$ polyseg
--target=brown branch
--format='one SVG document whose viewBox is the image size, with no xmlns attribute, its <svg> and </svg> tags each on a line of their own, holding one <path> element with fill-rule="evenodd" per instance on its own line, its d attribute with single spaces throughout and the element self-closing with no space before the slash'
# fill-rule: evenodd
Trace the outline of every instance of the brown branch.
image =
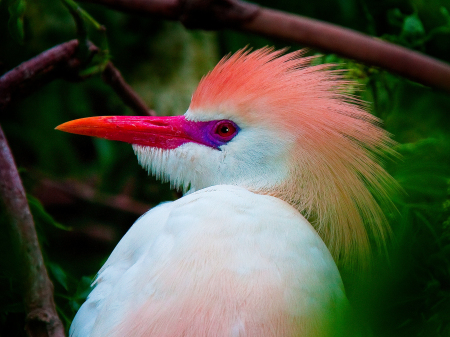
<svg viewBox="0 0 450 337">
<path fill-rule="evenodd" d="M 270 9 L 263 9 L 253 20 L 242 25 L 240 30 L 300 43 L 328 51 L 375 66 L 383 68 L 420 83 L 450 92 L 450 65 L 425 55 L 385 41 L 365 35 L 355 31 L 319 21 Z"/>
<path fill-rule="evenodd" d="M 240 25 L 245 22 L 251 21 L 256 16 L 260 9 L 260 7 L 254 4 L 236 0 L 180 0 L 181 14 L 178 19 L 188 28 L 193 29 L 199 28 L 202 29 L 219 29 L 228 27 L 232 28 Z"/>
<path fill-rule="evenodd" d="M 70 81 L 78 81 L 86 79 L 86 77 L 80 77 L 78 74 L 83 64 L 89 60 L 82 60 L 77 56 L 78 46 L 78 40 L 72 40 L 56 46 L 23 63 L 0 77 L 0 111 L 4 109 L 12 100 L 17 99 L 33 92 L 39 89 L 44 85 L 57 78 L 63 78 Z M 109 62 L 103 73 L 103 79 L 110 85 L 123 101 L 128 106 L 138 115 L 151 115 L 155 113 L 152 110 L 148 109 L 143 101 L 125 81 L 118 70 Z M 94 45 L 90 44 L 89 49 L 91 53 L 91 57 L 98 52 L 98 48 Z"/>
<path fill-rule="evenodd" d="M 150 15 L 162 19 L 180 21 L 188 28 L 193 29 L 213 29 L 230 28 L 238 26 L 247 21 L 250 21 L 259 11 L 260 7 L 254 4 L 236 0 L 79 0 L 84 2 L 95 3 L 103 5 L 113 9 L 139 15 Z"/>
<path fill-rule="evenodd" d="M 0 126 L 0 194 L 9 218 L 12 224 L 14 233 L 21 249 L 22 272 L 24 300 L 26 315 L 26 329 L 28 336 L 37 337 L 64 337 L 64 328 L 57 314 L 53 296 L 53 285 L 48 276 L 44 263 L 33 221 L 27 201 L 24 189 L 21 181 L 12 155 L 3 132 Z"/>
<path fill-rule="evenodd" d="M 35 90 L 44 84 L 49 82 L 55 78 L 60 67 L 68 64 L 70 59 L 74 56 L 78 48 L 78 40 L 72 40 L 54 47 L 23 63 L 0 77 L 0 110 L 4 109 L 15 97 L 24 95 Z"/>
<path fill-rule="evenodd" d="M 355 31 L 327 23 L 275 10 L 236 0 L 80 0 L 82 1 L 101 4 L 114 9 L 140 14 L 151 15 L 170 20 L 179 20 L 189 28 L 215 29 L 228 28 L 298 43 L 335 53 L 371 65 L 380 67 L 426 85 L 450 92 L 450 65 L 433 58 L 397 45 L 377 39 Z"/>
<path fill-rule="evenodd" d="M 111 86 L 116 93 L 122 100 L 123 102 L 139 115 L 146 115 L 155 116 L 156 114 L 153 110 L 149 109 L 145 103 L 131 87 L 131 86 L 126 83 L 119 71 L 110 61 L 105 68 L 102 74 L 102 78 L 107 84 Z"/>
</svg>

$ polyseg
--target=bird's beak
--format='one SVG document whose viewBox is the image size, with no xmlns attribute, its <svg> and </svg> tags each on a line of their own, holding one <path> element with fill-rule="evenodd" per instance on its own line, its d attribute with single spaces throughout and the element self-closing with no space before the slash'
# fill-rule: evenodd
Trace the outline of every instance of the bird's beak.
<svg viewBox="0 0 450 337">
<path fill-rule="evenodd" d="M 111 140 L 115 140 L 129 143 L 166 149 L 172 149 L 188 142 L 195 142 L 199 143 L 197 132 L 193 132 L 191 122 L 186 120 L 184 116 L 157 117 L 143 116 L 105 116 L 103 117 L 92 117 L 79 119 L 67 122 L 56 127 L 57 130 L 77 134 L 97 137 Z"/>
</svg>

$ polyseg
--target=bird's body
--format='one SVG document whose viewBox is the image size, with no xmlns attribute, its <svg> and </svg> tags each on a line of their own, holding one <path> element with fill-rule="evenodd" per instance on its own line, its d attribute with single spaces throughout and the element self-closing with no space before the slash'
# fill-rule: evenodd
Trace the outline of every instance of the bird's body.
<svg viewBox="0 0 450 337">
<path fill-rule="evenodd" d="M 341 336 L 345 322 L 348 306 L 342 282 L 335 264 L 325 245 L 312 227 L 295 208 L 277 198 L 256 194 L 235 186 L 220 185 L 198 191 L 173 202 L 160 205 L 140 218 L 123 238 L 98 274 L 96 286 L 74 320 L 71 333 L 72 337 L 155 336 L 166 337 L 247 336 L 252 337 Z"/>
<path fill-rule="evenodd" d="M 335 261 L 348 265 L 362 264 L 368 259 L 370 233 L 376 242 L 383 243 L 388 230 L 379 203 L 389 203 L 388 192 L 396 183 L 378 163 L 378 158 L 390 150 L 391 141 L 385 131 L 377 126 L 378 120 L 363 109 L 360 102 L 345 93 L 350 83 L 341 74 L 323 65 L 307 67 L 310 58 L 301 58 L 302 51 L 288 54 L 264 48 L 253 52 L 241 51 L 221 61 L 201 82 L 185 115 L 172 117 L 92 117 L 65 123 L 57 128 L 65 131 L 131 143 L 141 165 L 154 175 L 170 182 L 172 186 L 190 193 L 179 200 L 159 206 L 141 217 L 120 242 L 98 275 L 93 291 L 78 313 L 71 327 L 71 337 L 125 336 L 130 337 L 291 337 L 326 337 L 349 336 L 348 304 Z"/>
</svg>

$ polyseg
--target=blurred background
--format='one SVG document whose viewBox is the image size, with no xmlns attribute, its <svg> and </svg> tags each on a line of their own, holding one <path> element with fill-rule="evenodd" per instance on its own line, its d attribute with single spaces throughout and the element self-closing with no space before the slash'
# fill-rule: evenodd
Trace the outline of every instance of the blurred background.
<svg viewBox="0 0 450 337">
<path fill-rule="evenodd" d="M 58 312 L 66 328 L 89 292 L 89 284 L 118 241 L 138 217 L 151 207 L 161 202 L 178 198 L 179 194 L 150 176 L 139 166 L 130 145 L 62 133 L 54 130 L 57 125 L 72 119 L 97 115 L 124 115 L 133 113 L 97 75 L 84 81 L 74 82 L 55 80 L 29 96 L 12 102 L 0 117 L 0 123 L 8 139 L 27 192 L 47 267 L 54 284 Z M 393 197 L 399 213 L 389 214 L 394 236 L 389 246 L 389 259 L 378 257 L 371 272 L 341 270 L 349 296 L 361 323 L 367 326 L 367 336 L 450 336 L 450 95 L 409 81 L 380 69 L 312 49 L 308 53 L 321 55 L 315 62 L 333 62 L 348 70 L 346 76 L 364 85 L 356 94 L 369 103 L 371 112 L 384 120 L 384 126 L 398 143 L 396 149 L 403 156 L 400 160 L 385 163 L 391 173 L 398 181 L 405 191 Z M 185 112 L 198 82 L 223 56 L 246 46 L 257 48 L 267 45 L 295 50 L 304 46 L 226 30 L 217 32 L 185 29 L 180 23 L 113 11 L 99 5 L 81 3 L 81 7 L 106 28 L 106 38 L 94 30 L 89 34 L 95 44 L 108 44 L 111 59 L 127 81 L 158 115 L 177 115 Z M 450 0 L 332 0 L 310 1 L 285 0 L 275 1 L 264 0 L 258 4 L 338 24 L 424 53 L 450 63 Z M 2 0 L 0 6 L 0 75 L 47 49 L 76 37 L 76 22 L 60 0 L 27 1 L 23 17 L 23 37 L 15 35 L 9 9 L 22 0 Z M 3 210 L 0 215 L 1 234 L 0 238 L 0 336 L 24 336 L 24 313 L 17 272 L 16 248 L 12 242 Z"/>
</svg>

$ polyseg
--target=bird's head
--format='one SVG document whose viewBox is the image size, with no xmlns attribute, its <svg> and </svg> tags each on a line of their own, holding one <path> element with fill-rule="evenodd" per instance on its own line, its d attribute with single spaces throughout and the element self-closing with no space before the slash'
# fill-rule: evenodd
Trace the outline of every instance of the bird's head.
<svg viewBox="0 0 450 337">
<path fill-rule="evenodd" d="M 363 262 L 368 258 L 370 234 L 382 244 L 389 230 L 379 203 L 389 203 L 388 192 L 397 185 L 392 177 L 380 166 L 378 159 L 387 153 L 392 154 L 390 137 L 378 126 L 379 120 L 364 110 L 363 103 L 345 93 L 353 83 L 344 79 L 341 72 L 330 69 L 329 65 L 308 66 L 312 58 L 302 57 L 302 51 L 289 53 L 264 48 L 253 52 L 242 50 L 224 59 L 202 79 L 192 98 L 191 104 L 185 115 L 169 117 L 140 117 L 136 116 L 94 117 L 76 120 L 57 126 L 58 130 L 131 143 L 141 165 L 153 174 L 171 182 L 172 186 L 188 192 L 219 184 L 239 185 L 257 193 L 273 195 L 287 201 L 308 218 L 321 236 L 336 259 L 342 263 Z"/>
</svg>

